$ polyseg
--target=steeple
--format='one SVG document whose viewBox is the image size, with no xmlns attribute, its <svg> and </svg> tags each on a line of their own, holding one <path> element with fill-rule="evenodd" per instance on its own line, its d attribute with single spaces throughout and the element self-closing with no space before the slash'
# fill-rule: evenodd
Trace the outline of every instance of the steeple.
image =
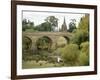
<svg viewBox="0 0 100 80">
<path fill-rule="evenodd" d="M 63 32 L 67 32 L 67 27 L 65 18 L 64 16 L 64 21 L 62 25 L 61 30 Z"/>
<path fill-rule="evenodd" d="M 65 24 L 66 26 L 65 18 L 64 16 L 64 20 L 63 24 Z"/>
</svg>

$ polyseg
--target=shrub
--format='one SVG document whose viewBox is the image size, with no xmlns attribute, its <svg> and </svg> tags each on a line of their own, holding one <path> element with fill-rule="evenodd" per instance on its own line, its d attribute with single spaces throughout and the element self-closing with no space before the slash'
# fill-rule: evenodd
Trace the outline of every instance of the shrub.
<svg viewBox="0 0 100 80">
<path fill-rule="evenodd" d="M 89 56 L 86 55 L 86 53 L 80 53 L 79 57 L 78 61 L 79 59 L 79 63 L 77 63 L 81 66 L 85 66 L 89 65 Z"/>
<path fill-rule="evenodd" d="M 81 52 L 86 53 L 88 56 L 89 54 L 89 42 L 87 41 L 82 43 L 81 42 L 80 49 L 81 47 Z"/>
<path fill-rule="evenodd" d="M 62 57 L 65 63 L 69 64 L 70 65 L 75 65 L 77 61 L 79 53 L 80 53 L 79 49 L 77 44 L 70 44 L 66 46 L 61 50 L 62 54 Z"/>
<path fill-rule="evenodd" d="M 81 54 L 79 56 L 79 60 L 78 58 L 79 62 L 79 66 L 80 65 L 84 66 L 89 65 L 89 42 L 87 41 L 88 42 L 84 42 L 80 45 L 81 49 Z"/>
</svg>

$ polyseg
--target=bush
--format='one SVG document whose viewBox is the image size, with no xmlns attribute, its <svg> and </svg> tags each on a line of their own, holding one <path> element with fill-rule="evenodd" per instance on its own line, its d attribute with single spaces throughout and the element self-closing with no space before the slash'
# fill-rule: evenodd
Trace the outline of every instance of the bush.
<svg viewBox="0 0 100 80">
<path fill-rule="evenodd" d="M 89 42 L 87 41 L 82 43 L 81 42 L 80 49 L 81 47 L 81 52 L 86 53 L 88 56 L 89 54 Z"/>
<path fill-rule="evenodd" d="M 88 42 L 84 42 L 80 45 L 81 49 L 81 53 L 78 60 L 79 60 L 79 65 L 80 65 L 84 66 L 89 65 L 89 42 L 87 41 Z"/>
<path fill-rule="evenodd" d="M 81 66 L 85 66 L 89 65 L 89 56 L 86 55 L 86 53 L 80 53 L 79 58 L 79 63 L 77 63 Z"/>
<path fill-rule="evenodd" d="M 63 61 L 64 59 L 64 62 L 70 65 L 76 65 L 76 64 L 78 57 L 78 56 L 80 52 L 77 44 L 70 44 L 66 46 L 61 50 Z"/>
</svg>

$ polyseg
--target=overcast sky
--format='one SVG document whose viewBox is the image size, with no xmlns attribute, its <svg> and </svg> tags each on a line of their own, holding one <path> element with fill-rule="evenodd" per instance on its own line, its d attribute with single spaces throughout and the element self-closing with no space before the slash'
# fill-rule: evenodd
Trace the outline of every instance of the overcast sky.
<svg viewBox="0 0 100 80">
<path fill-rule="evenodd" d="M 44 22 L 46 18 L 46 17 L 51 16 L 56 16 L 54 17 L 58 18 L 58 27 L 60 28 L 63 23 L 64 19 L 65 16 L 65 18 L 67 27 L 68 29 L 68 25 L 71 21 L 71 19 L 76 19 L 76 25 L 77 27 L 79 22 L 81 18 L 82 17 L 86 14 L 82 14 L 70 13 L 60 13 L 56 12 L 58 13 L 48 12 L 42 12 L 28 11 L 23 11 L 22 15 L 24 20 L 25 19 L 26 19 L 31 21 L 35 23 L 34 24 L 35 26 L 40 24 Z"/>
</svg>

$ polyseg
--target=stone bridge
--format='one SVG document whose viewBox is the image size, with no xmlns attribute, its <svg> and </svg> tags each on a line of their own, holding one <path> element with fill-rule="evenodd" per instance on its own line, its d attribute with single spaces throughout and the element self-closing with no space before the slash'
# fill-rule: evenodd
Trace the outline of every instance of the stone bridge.
<svg viewBox="0 0 100 80">
<path fill-rule="evenodd" d="M 23 32 L 22 35 L 27 37 L 31 39 L 32 41 L 32 45 L 35 45 L 36 41 L 40 38 L 45 36 L 51 39 L 53 44 L 56 43 L 59 38 L 60 37 L 64 37 L 67 41 L 69 44 L 70 40 L 71 36 L 72 38 L 72 34 L 68 32 Z"/>
</svg>

